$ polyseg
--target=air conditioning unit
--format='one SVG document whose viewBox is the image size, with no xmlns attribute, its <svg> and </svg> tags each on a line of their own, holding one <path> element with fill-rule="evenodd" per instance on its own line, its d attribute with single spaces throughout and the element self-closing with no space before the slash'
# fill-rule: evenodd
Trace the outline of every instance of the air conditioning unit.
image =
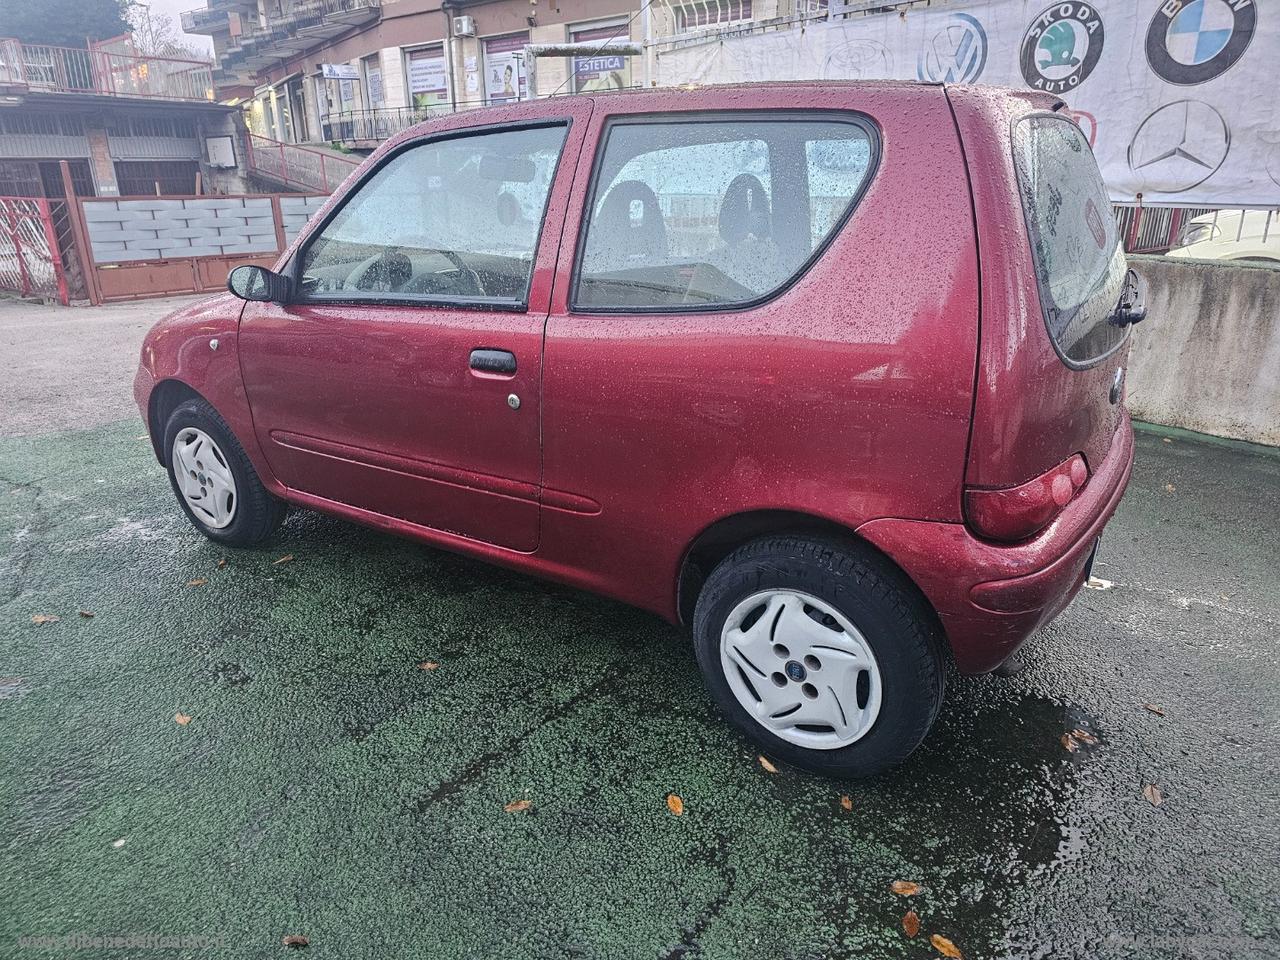
<svg viewBox="0 0 1280 960">
<path fill-rule="evenodd" d="M 474 37 L 476 34 L 476 26 L 474 17 L 465 15 L 453 17 L 453 35 L 463 37 Z"/>
</svg>

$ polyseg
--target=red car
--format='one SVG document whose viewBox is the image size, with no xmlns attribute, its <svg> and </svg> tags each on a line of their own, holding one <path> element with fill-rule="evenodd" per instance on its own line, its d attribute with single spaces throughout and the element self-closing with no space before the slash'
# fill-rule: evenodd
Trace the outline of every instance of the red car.
<svg viewBox="0 0 1280 960">
<path fill-rule="evenodd" d="M 311 508 L 620 599 L 689 626 L 711 694 L 729 717 L 772 756 L 831 775 L 866 775 L 904 759 L 924 737 L 942 704 L 946 659 L 968 674 L 993 670 L 1076 595 L 1130 474 L 1134 440 L 1123 400 L 1129 325 L 1144 315 L 1143 290 L 1127 270 L 1107 196 L 1085 137 L 1048 95 L 934 85 L 829 82 L 657 91 L 544 100 L 452 116 L 415 127 L 382 146 L 327 203 L 273 270 L 243 265 L 230 276 L 231 293 L 165 318 L 146 338 L 135 391 L 159 457 L 193 526 L 219 544 L 254 544 L 273 532 L 288 505 Z"/>
</svg>

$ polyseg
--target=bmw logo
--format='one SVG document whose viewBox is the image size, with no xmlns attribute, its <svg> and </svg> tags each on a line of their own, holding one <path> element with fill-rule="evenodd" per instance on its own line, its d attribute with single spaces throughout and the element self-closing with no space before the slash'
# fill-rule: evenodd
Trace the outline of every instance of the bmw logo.
<svg viewBox="0 0 1280 960">
<path fill-rule="evenodd" d="M 1256 26 L 1256 7 L 1253 0 L 1164 0 L 1150 23 L 1145 40 L 1146 56 L 1151 69 L 1165 81 L 1179 85 L 1201 84 L 1220 76 L 1239 60 L 1252 40 Z"/>
<path fill-rule="evenodd" d="M 1024 35 L 1020 56 L 1020 67 L 1025 82 L 1034 89 L 1052 93 L 1061 93 L 1075 88 L 1093 71 L 1102 53 L 1104 38 L 1103 23 L 1097 10 L 1090 4 L 1079 2 L 1058 2 L 1042 11 L 1031 24 Z"/>
</svg>

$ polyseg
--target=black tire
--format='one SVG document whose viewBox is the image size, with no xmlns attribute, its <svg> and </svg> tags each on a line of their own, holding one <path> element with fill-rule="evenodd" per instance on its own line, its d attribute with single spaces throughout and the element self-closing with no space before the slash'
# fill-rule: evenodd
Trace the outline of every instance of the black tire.
<svg viewBox="0 0 1280 960">
<path fill-rule="evenodd" d="M 921 743 L 934 721 L 943 701 L 945 674 L 943 640 L 936 616 L 916 587 L 899 570 L 862 543 L 796 536 L 770 536 L 746 544 L 726 558 L 713 570 L 697 600 L 693 629 L 696 657 L 715 701 L 733 723 L 770 756 L 809 771 L 838 778 L 871 776 L 901 762 Z M 831 605 L 855 626 L 871 648 L 880 672 L 881 696 L 879 712 L 869 730 L 853 743 L 831 749 L 805 747 L 782 739 L 757 721 L 739 702 L 726 679 L 720 653 L 722 628 L 734 608 L 752 594 L 773 588 L 805 592 Z"/>
<path fill-rule="evenodd" d="M 249 546 L 262 542 L 274 532 L 284 518 L 286 505 L 266 491 L 234 433 L 213 407 L 202 399 L 193 398 L 182 403 L 171 413 L 165 425 L 163 452 L 171 486 L 181 507 L 194 527 L 214 542 L 231 546 Z M 191 426 L 203 431 L 218 445 L 235 480 L 237 501 L 231 522 L 223 528 L 212 527 L 193 511 L 182 494 L 175 475 L 173 448 L 179 432 Z"/>
</svg>

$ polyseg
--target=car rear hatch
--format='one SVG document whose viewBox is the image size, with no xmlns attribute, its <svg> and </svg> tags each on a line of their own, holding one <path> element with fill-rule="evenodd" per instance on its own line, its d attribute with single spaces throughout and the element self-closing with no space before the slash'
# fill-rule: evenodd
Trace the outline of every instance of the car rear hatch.
<svg viewBox="0 0 1280 960">
<path fill-rule="evenodd" d="M 1128 353 L 1128 327 L 1116 311 L 1125 285 L 1126 265 L 1110 203 L 1087 140 L 1059 102 L 1048 96 L 959 87 L 947 89 L 968 160 L 978 234 L 982 297 L 980 340 L 970 447 L 966 469 L 965 517 L 975 532 L 992 540 L 1022 541 L 1045 527 L 1081 490 L 1106 455 L 1123 414 L 1123 372 Z"/>
</svg>

